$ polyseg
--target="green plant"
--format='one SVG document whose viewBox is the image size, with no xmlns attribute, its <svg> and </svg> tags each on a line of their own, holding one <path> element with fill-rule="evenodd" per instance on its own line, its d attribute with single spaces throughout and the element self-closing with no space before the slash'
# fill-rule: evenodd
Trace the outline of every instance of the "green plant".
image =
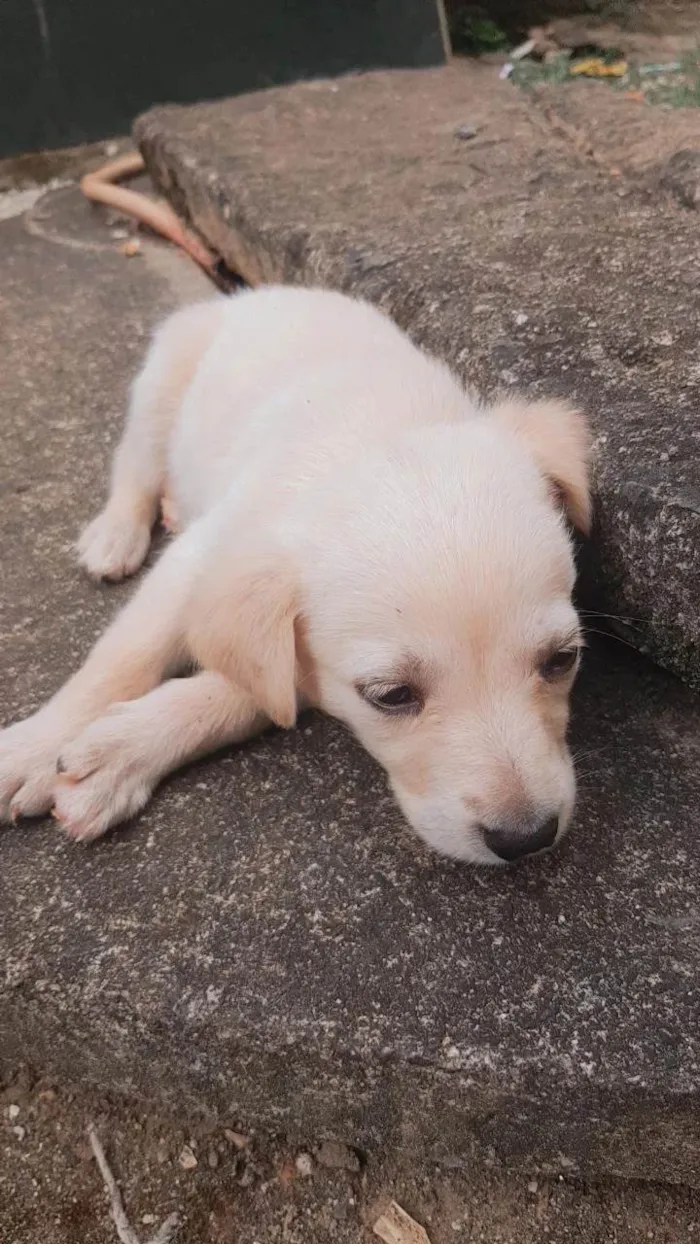
<svg viewBox="0 0 700 1244">
<path fill-rule="evenodd" d="M 451 25 L 451 37 L 454 51 L 461 54 L 476 56 L 503 50 L 509 43 L 507 35 L 480 7 L 469 5 L 457 8 L 454 13 Z"/>
</svg>

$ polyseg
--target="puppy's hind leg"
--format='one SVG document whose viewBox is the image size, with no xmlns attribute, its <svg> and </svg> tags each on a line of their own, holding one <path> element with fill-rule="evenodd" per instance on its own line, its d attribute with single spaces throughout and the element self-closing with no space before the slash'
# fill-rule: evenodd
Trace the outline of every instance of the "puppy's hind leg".
<svg viewBox="0 0 700 1244">
<path fill-rule="evenodd" d="M 157 333 L 143 368 L 133 386 L 125 430 L 113 460 L 109 498 L 104 509 L 84 530 L 78 543 L 79 561 L 93 578 L 116 580 L 132 575 L 144 561 L 150 544 L 151 532 L 165 488 L 168 442 L 185 392 L 220 322 L 224 305 L 222 299 L 186 308 L 172 316 Z"/>
</svg>

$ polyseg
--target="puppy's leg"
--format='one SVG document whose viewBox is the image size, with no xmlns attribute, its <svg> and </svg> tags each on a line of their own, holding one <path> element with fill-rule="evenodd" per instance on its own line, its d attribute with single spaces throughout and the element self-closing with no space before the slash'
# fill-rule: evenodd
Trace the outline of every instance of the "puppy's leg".
<svg viewBox="0 0 700 1244">
<path fill-rule="evenodd" d="M 222 302 L 217 301 L 187 308 L 171 317 L 157 334 L 142 371 L 133 385 L 125 430 L 113 461 L 109 499 L 103 511 L 86 527 L 78 543 L 79 560 L 92 577 L 118 580 L 135 572 L 146 556 L 160 500 L 164 492 L 169 438 L 185 392 L 207 347 L 213 338 L 223 312 Z"/>
<path fill-rule="evenodd" d="M 170 771 L 219 747 L 248 738 L 263 728 L 267 721 L 249 697 L 216 673 L 202 672 L 191 677 L 170 680 L 140 699 L 114 705 L 60 752 L 55 793 L 55 815 L 69 836 L 84 841 L 96 838 L 112 826 L 132 816 L 145 805 L 157 783 Z"/>
<path fill-rule="evenodd" d="M 57 758 L 61 748 L 114 703 L 144 695 L 187 661 L 183 621 L 183 613 L 201 555 L 200 522 L 174 541 L 87 657 L 85 664 L 45 706 L 29 719 L 0 732 L 0 820 L 42 814 L 52 806 Z"/>
</svg>

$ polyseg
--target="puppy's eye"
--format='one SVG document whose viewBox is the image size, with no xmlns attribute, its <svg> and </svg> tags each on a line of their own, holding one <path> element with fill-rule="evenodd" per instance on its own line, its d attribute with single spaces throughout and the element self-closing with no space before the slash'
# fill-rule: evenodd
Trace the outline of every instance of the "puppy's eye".
<svg viewBox="0 0 700 1244">
<path fill-rule="evenodd" d="M 421 697 L 417 689 L 409 684 L 378 684 L 361 685 L 357 688 L 360 695 L 376 709 L 387 714 L 411 714 L 419 712 L 422 706 Z"/>
<path fill-rule="evenodd" d="M 575 668 L 579 654 L 579 649 L 575 647 L 561 649 L 553 653 L 539 665 L 539 673 L 545 680 L 553 681 L 571 673 Z"/>
</svg>

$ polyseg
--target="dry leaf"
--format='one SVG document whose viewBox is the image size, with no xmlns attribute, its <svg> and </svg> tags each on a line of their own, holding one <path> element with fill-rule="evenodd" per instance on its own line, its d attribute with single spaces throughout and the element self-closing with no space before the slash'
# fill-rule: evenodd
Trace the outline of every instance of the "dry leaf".
<svg viewBox="0 0 700 1244">
<path fill-rule="evenodd" d="M 373 1225 L 373 1232 L 386 1244 L 430 1244 L 429 1238 L 424 1228 L 417 1223 L 400 1205 L 392 1201 L 388 1211 L 380 1216 Z"/>
</svg>

